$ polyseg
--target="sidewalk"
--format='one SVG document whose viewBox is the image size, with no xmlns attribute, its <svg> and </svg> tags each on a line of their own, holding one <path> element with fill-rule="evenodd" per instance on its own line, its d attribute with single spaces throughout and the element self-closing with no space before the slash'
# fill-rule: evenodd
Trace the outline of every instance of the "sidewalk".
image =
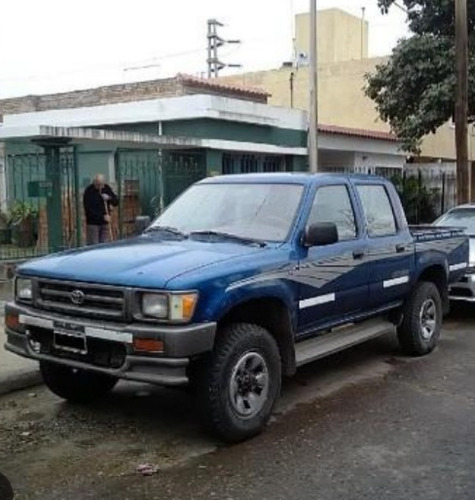
<svg viewBox="0 0 475 500">
<path fill-rule="evenodd" d="M 41 384 L 42 382 L 38 367 L 38 363 L 21 357 L 5 351 L 4 346 L 6 339 L 3 323 L 4 319 L 4 303 L 0 300 L 0 395 L 17 390 L 24 389 Z"/>
</svg>

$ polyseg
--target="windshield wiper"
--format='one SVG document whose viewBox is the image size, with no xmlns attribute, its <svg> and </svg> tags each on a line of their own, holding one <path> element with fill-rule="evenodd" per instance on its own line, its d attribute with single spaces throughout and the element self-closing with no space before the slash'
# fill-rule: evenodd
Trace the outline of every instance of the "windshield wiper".
<svg viewBox="0 0 475 500">
<path fill-rule="evenodd" d="M 150 227 L 144 231 L 144 233 L 155 232 L 164 232 L 172 234 L 183 238 L 187 238 L 188 236 L 187 234 L 181 231 L 176 228 L 168 226 L 152 226 Z"/>
<path fill-rule="evenodd" d="M 251 244 L 258 245 L 261 247 L 267 246 L 264 241 L 248 237 L 244 237 L 229 233 L 211 230 L 202 230 L 200 231 L 194 231 L 190 233 L 190 236 L 215 236 L 234 240 L 246 244 Z"/>
</svg>

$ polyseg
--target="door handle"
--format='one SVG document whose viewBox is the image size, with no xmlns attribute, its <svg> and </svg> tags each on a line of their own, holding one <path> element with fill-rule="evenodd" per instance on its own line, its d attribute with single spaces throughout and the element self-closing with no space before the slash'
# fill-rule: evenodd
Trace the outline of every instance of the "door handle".
<svg viewBox="0 0 475 500">
<path fill-rule="evenodd" d="M 354 252 L 353 250 L 353 255 L 354 259 L 362 259 L 364 257 L 365 253 L 365 251 L 363 250 L 355 250 Z"/>
<path fill-rule="evenodd" d="M 400 244 L 396 246 L 396 251 L 397 253 L 401 253 L 405 251 L 406 250 L 406 246 L 404 244 Z"/>
</svg>

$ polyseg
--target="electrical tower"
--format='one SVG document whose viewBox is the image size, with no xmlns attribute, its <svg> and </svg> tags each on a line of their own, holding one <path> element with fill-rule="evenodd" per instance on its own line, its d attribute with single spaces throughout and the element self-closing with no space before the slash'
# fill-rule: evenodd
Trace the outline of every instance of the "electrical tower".
<svg viewBox="0 0 475 500">
<path fill-rule="evenodd" d="M 208 71 L 208 78 L 217 78 L 221 70 L 227 67 L 241 68 L 241 64 L 229 64 L 221 62 L 218 52 L 221 47 L 230 44 L 240 44 L 241 40 L 225 40 L 218 35 L 218 28 L 225 26 L 215 19 L 209 19 L 207 23 L 208 27 L 207 37 L 208 43 L 208 57 L 207 61 Z"/>
</svg>

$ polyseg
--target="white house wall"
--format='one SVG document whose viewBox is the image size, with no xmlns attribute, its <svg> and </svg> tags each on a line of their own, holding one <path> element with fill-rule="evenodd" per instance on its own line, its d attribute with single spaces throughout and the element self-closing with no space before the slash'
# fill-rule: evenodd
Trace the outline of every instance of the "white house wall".
<svg viewBox="0 0 475 500">
<path fill-rule="evenodd" d="M 383 154 L 400 157 L 401 157 L 405 163 L 405 154 L 399 149 L 399 145 L 397 142 L 386 140 L 379 140 L 368 138 L 339 134 L 320 134 L 319 148 L 326 150 L 347 151 L 359 152 L 367 155 L 368 153 L 379 154 Z"/>
<path fill-rule="evenodd" d="M 354 166 L 357 171 L 364 171 L 368 168 L 384 168 L 393 169 L 395 168 L 403 170 L 407 158 L 403 155 L 380 154 L 372 153 L 355 153 L 355 159 Z"/>
<path fill-rule="evenodd" d="M 129 123 L 140 123 L 177 120 L 184 120 L 208 118 L 260 125 L 292 130 L 307 130 L 307 115 L 304 111 L 272 106 L 235 99 L 206 95 L 193 95 L 132 102 L 90 107 L 44 111 L 3 116 L 3 127 L 18 127 L 36 125 L 44 125 L 70 127 L 88 127 L 106 125 L 115 125 Z"/>
</svg>

